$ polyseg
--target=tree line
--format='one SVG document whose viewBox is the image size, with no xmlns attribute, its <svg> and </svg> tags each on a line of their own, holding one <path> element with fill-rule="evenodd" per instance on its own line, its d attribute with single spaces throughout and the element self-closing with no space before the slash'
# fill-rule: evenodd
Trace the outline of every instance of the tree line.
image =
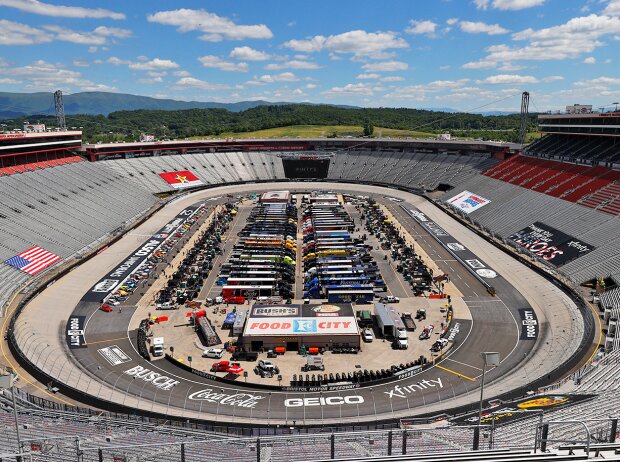
<svg viewBox="0 0 620 462">
<path fill-rule="evenodd" d="M 366 136 L 372 136 L 374 127 L 430 132 L 477 133 L 484 139 L 517 141 L 520 122 L 520 114 L 500 115 L 484 115 L 464 113 L 454 113 L 402 108 L 352 108 L 324 105 L 291 104 L 287 105 L 261 106 L 238 112 L 234 112 L 223 109 L 151 110 L 117 111 L 107 115 L 71 115 L 66 117 L 68 127 L 82 128 L 84 140 L 88 142 L 107 141 L 134 141 L 139 139 L 141 133 L 153 135 L 160 139 L 172 139 L 199 136 L 217 136 L 228 133 L 245 132 L 296 125 L 359 125 Z M 51 127 L 56 125 L 54 116 L 29 116 L 30 121 L 37 120 Z M 2 120 L 10 128 L 21 128 L 23 118 Z M 532 130 L 536 125 L 536 115 L 530 115 L 529 125 Z"/>
</svg>

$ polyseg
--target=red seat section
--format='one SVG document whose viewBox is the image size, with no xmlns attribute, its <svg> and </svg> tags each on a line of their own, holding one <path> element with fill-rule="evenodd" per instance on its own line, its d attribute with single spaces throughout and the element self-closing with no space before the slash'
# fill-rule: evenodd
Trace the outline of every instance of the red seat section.
<svg viewBox="0 0 620 462">
<path fill-rule="evenodd" d="M 83 157 L 77 156 L 69 156 L 71 157 L 60 158 L 56 159 L 24 164 L 11 166 L 12 167 L 0 167 L 0 176 L 4 176 L 32 171 L 68 164 L 84 161 Z"/>
<path fill-rule="evenodd" d="M 615 215 L 620 215 L 620 172 L 601 166 L 592 167 L 585 165 L 571 164 L 542 158 L 517 155 L 501 162 L 486 170 L 483 174 L 499 180 L 579 204 Z"/>
</svg>

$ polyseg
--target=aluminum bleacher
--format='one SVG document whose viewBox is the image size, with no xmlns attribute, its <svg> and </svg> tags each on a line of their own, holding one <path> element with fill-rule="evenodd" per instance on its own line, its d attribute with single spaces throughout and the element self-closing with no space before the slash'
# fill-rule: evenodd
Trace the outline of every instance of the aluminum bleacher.
<svg viewBox="0 0 620 462">
<path fill-rule="evenodd" d="M 12 169 L 19 172 L 0 177 L 0 193 L 3 199 L 0 203 L 0 222 L 3 232 L 3 238 L 0 244 L 0 261 L 4 261 L 34 246 L 38 246 L 61 257 L 61 263 L 86 251 L 99 243 L 111 232 L 134 220 L 155 204 L 157 200 L 150 192 L 129 178 L 120 175 L 104 166 L 82 161 L 80 157 L 67 160 L 48 161 L 48 168 Z M 32 277 L 3 263 L 0 268 L 0 310 L 10 299 L 17 288 Z"/>
</svg>

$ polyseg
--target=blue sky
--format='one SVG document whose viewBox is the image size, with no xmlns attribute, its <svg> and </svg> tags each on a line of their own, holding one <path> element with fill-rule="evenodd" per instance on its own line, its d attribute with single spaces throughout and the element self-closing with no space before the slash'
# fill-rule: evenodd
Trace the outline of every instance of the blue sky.
<svg viewBox="0 0 620 462">
<path fill-rule="evenodd" d="M 0 90 L 16 92 L 54 91 L 59 88 L 68 93 L 98 90 L 186 100 L 231 102 L 245 100 L 287 101 L 397 107 L 454 108 L 461 110 L 518 110 L 522 90 L 531 92 L 531 110 L 557 109 L 575 103 L 604 106 L 620 100 L 620 0 L 342 0 L 233 0 L 229 1 L 97 0 L 0 0 Z"/>
</svg>

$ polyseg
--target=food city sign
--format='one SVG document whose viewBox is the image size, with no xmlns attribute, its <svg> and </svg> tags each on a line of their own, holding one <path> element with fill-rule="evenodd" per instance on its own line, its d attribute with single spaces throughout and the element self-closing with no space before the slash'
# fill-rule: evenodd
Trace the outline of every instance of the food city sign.
<svg viewBox="0 0 620 462">
<path fill-rule="evenodd" d="M 284 317 L 274 317 L 266 319 L 250 319 L 247 323 L 244 335 L 293 335 L 316 334 L 356 334 L 358 333 L 354 317 L 340 317 L 333 320 L 327 320 L 312 318 L 302 318 L 292 319 Z"/>
<path fill-rule="evenodd" d="M 189 395 L 188 399 L 195 401 L 204 401 L 212 403 L 218 403 L 224 405 L 234 406 L 248 408 L 255 408 L 260 400 L 264 399 L 264 396 L 250 394 L 248 393 L 242 393 L 228 394 L 223 392 L 218 392 L 211 389 L 205 389 Z"/>
</svg>

